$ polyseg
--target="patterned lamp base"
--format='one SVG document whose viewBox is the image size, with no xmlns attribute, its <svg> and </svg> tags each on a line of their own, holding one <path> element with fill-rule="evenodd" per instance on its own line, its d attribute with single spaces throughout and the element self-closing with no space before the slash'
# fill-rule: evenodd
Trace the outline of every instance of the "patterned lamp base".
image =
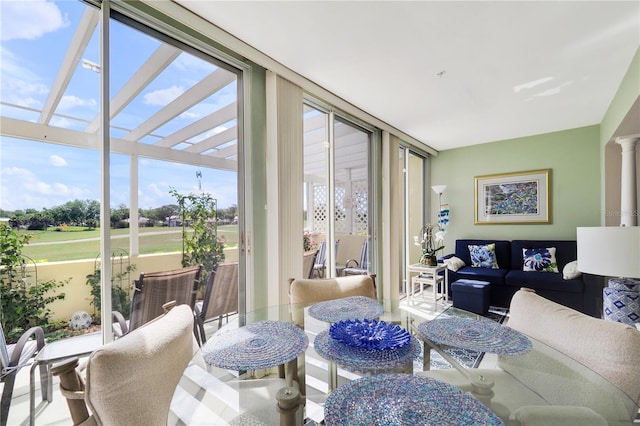
<svg viewBox="0 0 640 426">
<path fill-rule="evenodd" d="M 603 289 L 604 309 L 604 319 L 633 325 L 640 322 L 640 280 L 628 279 L 609 279 L 609 286 Z"/>
</svg>

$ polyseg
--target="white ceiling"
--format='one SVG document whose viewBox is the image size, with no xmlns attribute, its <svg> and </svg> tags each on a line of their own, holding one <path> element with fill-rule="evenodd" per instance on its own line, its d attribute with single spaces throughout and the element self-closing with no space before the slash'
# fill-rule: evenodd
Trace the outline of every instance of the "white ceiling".
<svg viewBox="0 0 640 426">
<path fill-rule="evenodd" d="M 640 43 L 640 1 L 530 1 L 281 1 L 208 1 L 174 0 L 281 63 L 365 111 L 436 149 L 441 150 L 591 125 L 600 123 Z"/>
</svg>

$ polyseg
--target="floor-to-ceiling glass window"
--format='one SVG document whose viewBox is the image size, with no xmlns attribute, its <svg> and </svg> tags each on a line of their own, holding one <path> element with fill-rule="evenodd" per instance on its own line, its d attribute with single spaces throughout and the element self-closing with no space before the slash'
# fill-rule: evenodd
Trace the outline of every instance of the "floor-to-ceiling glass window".
<svg viewBox="0 0 640 426">
<path fill-rule="evenodd" d="M 216 226 L 227 261 L 238 261 L 238 220 L 241 215 L 238 191 L 238 147 L 242 126 L 240 96 L 241 71 L 211 56 L 212 52 L 187 45 L 125 17 L 126 10 L 115 10 L 109 22 L 109 52 L 100 55 L 100 10 L 82 1 L 2 2 L 2 46 L 0 108 L 0 142 L 2 179 L 0 203 L 1 217 L 13 217 L 18 228 L 41 226 L 31 245 L 25 253 L 40 263 L 56 260 L 89 260 L 87 268 L 75 276 L 61 275 L 60 280 L 71 278 L 63 290 L 69 300 L 77 295 L 78 302 L 57 305 L 53 318 L 68 318 L 73 311 L 82 308 L 93 313 L 97 305 L 89 306 L 87 275 L 101 266 L 96 262 L 100 249 L 98 233 L 101 186 L 100 152 L 101 148 L 100 78 L 108 69 L 109 107 L 110 164 L 104 175 L 110 180 L 111 248 L 125 251 L 128 256 L 182 252 L 181 229 L 177 228 L 177 201 L 172 191 L 185 195 L 209 194 L 215 201 Z M 135 272 L 125 280 L 130 284 L 141 270 L 147 272 L 181 266 L 179 255 L 153 263 L 150 257 L 138 258 Z M 102 58 L 109 58 L 108 67 L 101 63 Z"/>
<path fill-rule="evenodd" d="M 333 276 L 351 273 L 361 273 L 372 272 L 371 216 L 370 152 L 372 133 L 333 111 L 310 104 L 304 104 L 304 167 L 305 231 L 311 243 L 309 248 L 318 249 L 314 276 Z"/>
</svg>

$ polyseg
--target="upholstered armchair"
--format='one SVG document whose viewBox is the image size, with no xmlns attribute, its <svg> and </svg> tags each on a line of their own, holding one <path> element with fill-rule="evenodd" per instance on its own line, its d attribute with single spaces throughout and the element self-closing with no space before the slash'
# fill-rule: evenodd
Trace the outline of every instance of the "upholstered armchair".
<svg viewBox="0 0 640 426">
<path fill-rule="evenodd" d="M 199 349 L 193 331 L 193 311 L 188 305 L 178 305 L 165 314 L 130 332 L 121 338 L 103 346 L 92 353 L 86 363 L 86 380 L 76 368 L 77 358 L 52 368 L 53 375 L 59 375 L 61 392 L 67 398 L 74 425 L 155 425 L 166 424 L 173 395 L 185 369 Z"/>
<path fill-rule="evenodd" d="M 491 408 L 510 425 L 536 426 L 541 425 L 631 425 L 638 412 L 640 400 L 640 332 L 634 327 L 591 317 L 546 299 L 526 288 L 516 292 L 511 302 L 508 321 L 506 325 L 532 338 L 533 350 L 524 355 L 512 356 L 502 355 L 498 357 L 498 369 L 484 368 L 474 370 L 475 374 L 493 382 L 495 395 L 491 400 Z M 454 369 L 429 371 L 418 373 L 439 379 L 471 392 L 473 388 L 460 372 Z"/>
</svg>

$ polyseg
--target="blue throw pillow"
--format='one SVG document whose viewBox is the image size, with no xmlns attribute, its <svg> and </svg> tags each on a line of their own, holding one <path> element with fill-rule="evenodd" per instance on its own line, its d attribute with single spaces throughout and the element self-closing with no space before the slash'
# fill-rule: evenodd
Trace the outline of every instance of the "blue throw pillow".
<svg viewBox="0 0 640 426">
<path fill-rule="evenodd" d="M 495 269 L 499 269 L 495 252 L 495 243 L 484 245 L 468 245 L 472 265 L 470 266 L 475 267 L 479 267 Z"/>
<path fill-rule="evenodd" d="M 555 255 L 556 251 L 556 247 L 552 247 L 548 248 L 523 248 L 523 271 L 554 272 L 559 272 Z"/>
</svg>

